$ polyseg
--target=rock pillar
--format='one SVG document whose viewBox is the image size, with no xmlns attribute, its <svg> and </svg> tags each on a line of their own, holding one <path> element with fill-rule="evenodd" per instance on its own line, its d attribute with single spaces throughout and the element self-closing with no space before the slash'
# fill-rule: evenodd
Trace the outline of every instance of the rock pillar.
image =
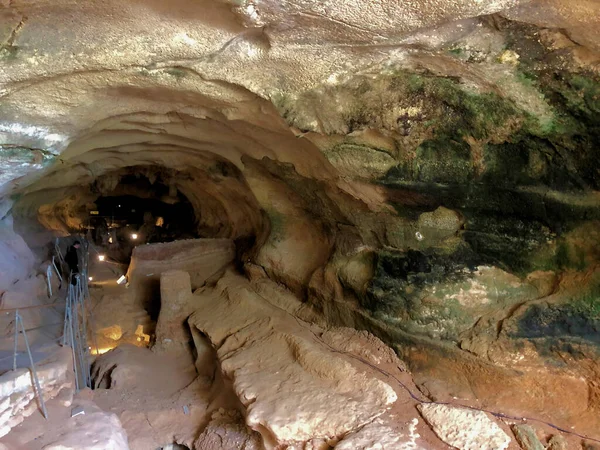
<svg viewBox="0 0 600 450">
<path fill-rule="evenodd" d="M 189 273 L 181 270 L 171 270 L 161 274 L 160 281 L 161 306 L 156 329 L 156 343 L 152 350 L 157 351 L 189 351 L 189 345 L 191 337 L 186 321 L 188 316 L 193 312 L 193 298 Z"/>
</svg>

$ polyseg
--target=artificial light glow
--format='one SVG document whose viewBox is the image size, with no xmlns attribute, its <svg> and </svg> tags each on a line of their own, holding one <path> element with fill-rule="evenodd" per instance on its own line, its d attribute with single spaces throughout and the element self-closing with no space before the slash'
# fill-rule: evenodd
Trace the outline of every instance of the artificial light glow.
<svg viewBox="0 0 600 450">
<path fill-rule="evenodd" d="M 134 233 L 132 235 L 131 233 L 131 237 L 134 241 L 135 240 L 138 238 L 138 234 Z"/>
<path fill-rule="evenodd" d="M 126 279 L 125 275 L 123 275 L 117 280 L 117 284 L 121 285 L 122 284 L 126 281 Z"/>
<path fill-rule="evenodd" d="M 109 237 L 108 241 L 109 243 L 113 243 L 113 238 L 111 237 Z"/>
<path fill-rule="evenodd" d="M 93 281 L 93 277 L 89 276 L 91 277 L 88 277 L 89 282 L 90 281 Z"/>
<path fill-rule="evenodd" d="M 103 348 L 98 348 L 91 350 L 91 354 L 94 355 L 101 355 L 113 349 L 115 347 L 107 347 Z"/>
<path fill-rule="evenodd" d="M 103 261 L 105 261 L 105 255 L 101 254 L 99 255 L 98 256 L 98 260 L 102 262 Z"/>
</svg>

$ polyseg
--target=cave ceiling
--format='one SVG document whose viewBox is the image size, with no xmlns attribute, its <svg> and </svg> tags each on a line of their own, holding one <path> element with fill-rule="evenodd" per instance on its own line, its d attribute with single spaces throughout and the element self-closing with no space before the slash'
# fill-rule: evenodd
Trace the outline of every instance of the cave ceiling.
<svg viewBox="0 0 600 450">
<path fill-rule="evenodd" d="M 326 178 L 338 175 L 316 151 L 318 136 L 309 143 L 298 143 L 290 130 L 342 135 L 354 132 L 344 98 L 332 102 L 332 92 L 361 76 L 369 81 L 399 70 L 451 78 L 472 90 L 497 93 L 543 121 L 553 113 L 535 87 L 519 84 L 518 52 L 506 49 L 516 33 L 520 42 L 534 32 L 539 42 L 524 46 L 524 53 L 539 45 L 559 51 L 562 64 L 575 72 L 597 73 L 597 2 L 536 1 L 486 0 L 426 2 L 198 1 L 59 2 L 4 0 L 1 11 L 0 140 L 2 147 L 1 193 L 6 194 L 23 189 L 42 175 L 59 169 L 59 165 L 82 166 L 94 172 L 144 162 L 159 163 L 163 151 L 183 153 L 193 158 L 216 154 L 242 166 L 241 155 L 291 162 L 299 173 L 311 177 Z M 420 106 L 419 102 L 359 128 L 380 129 L 400 128 L 396 121 Z M 498 23 L 513 20 L 524 26 L 516 31 Z M 346 95 L 358 96 L 350 88 Z"/>
</svg>

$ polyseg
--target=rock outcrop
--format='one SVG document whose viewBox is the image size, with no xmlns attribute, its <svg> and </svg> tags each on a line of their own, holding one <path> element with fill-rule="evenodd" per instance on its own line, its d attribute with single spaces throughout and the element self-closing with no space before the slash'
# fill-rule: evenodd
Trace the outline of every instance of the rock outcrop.
<svg viewBox="0 0 600 450">
<path fill-rule="evenodd" d="M 264 450 L 261 435 L 247 427 L 238 411 L 218 411 L 213 414 L 210 422 L 195 442 L 193 448 L 196 450 L 227 450 L 234 449 L 257 450 Z"/>
<path fill-rule="evenodd" d="M 50 443 L 44 445 L 43 450 L 129 450 L 127 436 L 117 416 L 114 414 L 101 411 L 99 408 L 89 405 L 84 409 L 85 414 L 76 417 L 69 425 L 66 429 L 61 430 L 60 434 Z"/>
<path fill-rule="evenodd" d="M 187 319 L 191 313 L 197 310 L 191 288 L 190 276 L 187 272 L 180 270 L 173 270 L 161 273 L 160 282 L 160 300 L 161 306 L 156 328 L 156 333 L 155 344 L 152 349 L 156 351 L 185 352 L 189 352 L 189 345 L 191 340 L 191 336 L 187 324 Z"/>
<path fill-rule="evenodd" d="M 0 376 L 0 437 L 9 433 L 12 428 L 22 423 L 25 419 L 41 409 L 38 396 L 39 394 L 34 386 L 31 370 L 24 368 L 15 370 L 7 372 Z M 72 372 L 72 357 L 70 349 L 59 349 L 52 358 L 36 367 L 41 393 L 45 401 L 55 398 L 63 390 L 71 390 L 75 387 Z"/>
<path fill-rule="evenodd" d="M 346 436 L 335 448 L 339 450 L 376 450 L 380 449 L 401 450 L 424 450 L 428 448 L 417 442 L 420 436 L 416 430 L 416 425 L 419 419 L 414 419 L 405 430 L 404 432 L 398 432 L 383 420 L 378 419 L 373 422 L 364 426 L 359 430 Z"/>
<path fill-rule="evenodd" d="M 259 295 L 244 278 L 228 273 L 220 280 L 214 290 L 201 291 L 195 294 L 199 310 L 190 317 L 189 324 L 199 333 L 205 334 L 214 346 L 224 375 L 232 380 L 235 392 L 245 408 L 246 425 L 261 434 L 268 448 L 284 445 L 294 448 L 328 442 L 334 443 L 348 433 L 369 423 L 387 411 L 398 397 L 391 387 L 355 365 L 321 341 L 308 324 L 304 324 L 285 311 L 278 308 Z"/>
<path fill-rule="evenodd" d="M 191 287 L 195 289 L 199 288 L 209 279 L 216 276 L 235 260 L 235 246 L 231 240 L 223 239 L 197 239 L 195 240 L 186 240 L 168 243 L 151 244 L 136 246 L 133 252 L 127 275 L 129 282 L 132 287 L 146 292 L 145 286 L 159 283 L 162 273 L 171 270 L 182 270 L 187 272 L 191 281 Z"/>
</svg>

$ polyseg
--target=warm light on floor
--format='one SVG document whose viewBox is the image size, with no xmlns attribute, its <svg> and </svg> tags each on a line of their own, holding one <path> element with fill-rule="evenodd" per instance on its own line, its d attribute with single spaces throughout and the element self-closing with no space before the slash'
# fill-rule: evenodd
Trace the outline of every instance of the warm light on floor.
<svg viewBox="0 0 600 450">
<path fill-rule="evenodd" d="M 94 355 L 101 355 L 113 349 L 115 347 L 103 347 L 105 348 L 92 349 L 91 354 Z"/>
</svg>

